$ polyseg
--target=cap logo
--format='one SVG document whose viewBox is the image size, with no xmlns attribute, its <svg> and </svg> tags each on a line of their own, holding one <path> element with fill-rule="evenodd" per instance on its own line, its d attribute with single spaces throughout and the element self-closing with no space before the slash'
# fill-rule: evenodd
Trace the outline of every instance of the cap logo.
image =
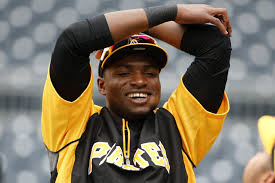
<svg viewBox="0 0 275 183">
<path fill-rule="evenodd" d="M 130 38 L 130 44 L 137 44 L 138 42 L 136 39 L 132 38 Z"/>
</svg>

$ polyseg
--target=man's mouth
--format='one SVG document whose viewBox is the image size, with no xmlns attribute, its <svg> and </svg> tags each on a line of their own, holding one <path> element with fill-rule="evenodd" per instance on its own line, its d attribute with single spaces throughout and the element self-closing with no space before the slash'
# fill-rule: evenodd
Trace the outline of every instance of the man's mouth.
<svg viewBox="0 0 275 183">
<path fill-rule="evenodd" d="M 141 98 L 145 98 L 149 95 L 146 93 L 129 93 L 127 96 L 130 98 L 137 98 L 135 99 Z"/>
<path fill-rule="evenodd" d="M 139 105 L 144 104 L 149 100 L 150 93 L 149 95 L 149 93 L 139 92 L 135 92 L 127 94 L 127 96 L 130 100 L 131 102 Z"/>
</svg>

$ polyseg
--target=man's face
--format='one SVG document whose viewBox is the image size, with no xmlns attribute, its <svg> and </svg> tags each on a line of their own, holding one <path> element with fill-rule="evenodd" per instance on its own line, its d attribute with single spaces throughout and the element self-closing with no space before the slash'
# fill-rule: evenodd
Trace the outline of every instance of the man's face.
<svg viewBox="0 0 275 183">
<path fill-rule="evenodd" d="M 161 91 L 161 87 L 159 77 L 159 68 L 155 64 L 152 58 L 144 56 L 140 54 L 136 54 L 132 55 L 126 56 L 112 63 L 104 70 L 104 74 L 103 78 L 98 78 L 98 86 L 100 93 L 106 97 L 106 104 L 109 109 L 116 115 L 126 118 L 128 120 L 135 120 L 139 119 L 144 118 L 146 114 L 155 108 L 158 104 L 160 100 Z"/>
</svg>

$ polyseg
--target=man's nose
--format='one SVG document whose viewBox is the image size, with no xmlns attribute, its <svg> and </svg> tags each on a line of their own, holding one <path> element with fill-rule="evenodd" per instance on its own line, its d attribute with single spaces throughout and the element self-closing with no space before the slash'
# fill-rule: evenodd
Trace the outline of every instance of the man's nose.
<svg viewBox="0 0 275 183">
<path fill-rule="evenodd" d="M 140 73 L 136 73 L 138 74 L 134 74 L 131 80 L 130 84 L 133 86 L 135 86 L 139 88 L 145 87 L 147 84 L 147 79 L 144 74 Z"/>
</svg>

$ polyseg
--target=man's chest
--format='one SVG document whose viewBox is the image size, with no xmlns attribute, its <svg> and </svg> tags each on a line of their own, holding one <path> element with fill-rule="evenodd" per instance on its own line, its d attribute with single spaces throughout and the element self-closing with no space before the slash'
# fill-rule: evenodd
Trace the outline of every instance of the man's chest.
<svg viewBox="0 0 275 183">
<path fill-rule="evenodd" d="M 132 129 L 131 125 L 123 124 L 120 126 L 116 123 L 101 114 L 101 115 L 90 119 L 87 125 L 87 128 L 80 141 L 75 153 L 76 157 L 72 175 L 84 176 L 87 176 L 87 182 L 119 182 L 124 183 L 130 180 L 136 182 L 174 182 L 175 172 L 177 168 L 177 177 L 186 177 L 183 180 L 187 178 L 181 150 L 181 144 L 180 140 L 174 131 L 168 128 L 176 128 L 172 125 L 171 127 L 160 126 L 160 121 L 157 121 L 154 116 L 145 121 L 139 131 Z M 79 181 L 77 177 L 71 179 L 76 181 Z"/>
</svg>

